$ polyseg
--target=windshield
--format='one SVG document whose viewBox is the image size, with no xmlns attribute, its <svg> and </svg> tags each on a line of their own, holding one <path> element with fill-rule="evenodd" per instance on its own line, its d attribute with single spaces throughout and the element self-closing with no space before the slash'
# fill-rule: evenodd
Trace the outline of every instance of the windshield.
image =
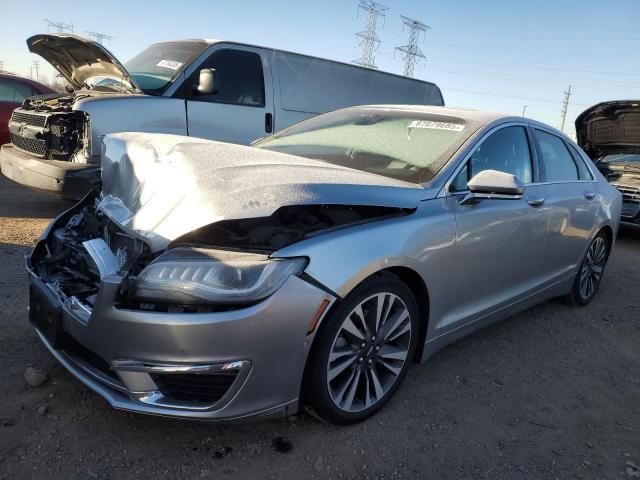
<svg viewBox="0 0 640 480">
<path fill-rule="evenodd" d="M 396 111 L 382 108 L 359 108 L 341 110 L 316 117 L 288 128 L 277 134 L 255 143 L 255 147 L 318 160 L 414 183 L 423 183 L 431 180 L 446 163 L 452 155 L 472 133 L 471 128 L 461 119 L 441 114 Z"/>
<path fill-rule="evenodd" d="M 177 77 L 179 73 L 195 59 L 210 44 L 202 41 L 188 41 L 186 42 L 172 42 L 160 43 L 152 45 L 125 63 L 125 67 L 140 88 L 146 93 L 161 94 L 168 85 Z"/>
</svg>

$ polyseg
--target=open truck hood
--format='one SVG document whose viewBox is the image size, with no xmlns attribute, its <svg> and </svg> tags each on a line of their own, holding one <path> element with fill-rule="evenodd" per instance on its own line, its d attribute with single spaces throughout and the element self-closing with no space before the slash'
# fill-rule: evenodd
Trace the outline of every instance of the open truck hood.
<svg viewBox="0 0 640 480">
<path fill-rule="evenodd" d="M 588 109 L 579 115 L 575 122 L 577 142 L 590 157 L 595 160 L 606 155 L 621 154 L 640 154 L 640 101 L 622 100 L 600 103 Z"/>
<path fill-rule="evenodd" d="M 75 89 L 81 89 L 87 80 L 97 77 L 107 77 L 120 82 L 124 90 L 134 93 L 143 93 L 124 67 L 105 47 L 98 43 L 76 35 L 63 33 L 56 34 L 42 34 L 33 36 L 27 39 L 27 44 L 30 52 L 37 54 L 49 62 L 56 70 L 62 74 Z"/>
<path fill-rule="evenodd" d="M 417 207 L 425 192 L 421 186 L 323 162 L 256 148 L 175 135 L 140 133 L 118 133 L 104 137 L 102 156 L 102 196 L 98 209 L 126 229 L 147 239 L 153 251 L 165 249 L 172 240 L 201 227 L 223 220 L 268 217 L 281 207 L 296 205 L 339 205 L 380 206 L 412 209 Z"/>
</svg>

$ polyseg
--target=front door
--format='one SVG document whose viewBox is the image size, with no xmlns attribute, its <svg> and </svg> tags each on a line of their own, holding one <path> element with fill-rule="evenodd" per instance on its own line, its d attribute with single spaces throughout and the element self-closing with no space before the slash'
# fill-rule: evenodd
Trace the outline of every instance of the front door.
<svg viewBox="0 0 640 480">
<path fill-rule="evenodd" d="M 522 126 L 506 126 L 491 133 L 473 152 L 450 186 L 447 200 L 456 219 L 455 262 L 451 266 L 457 284 L 451 286 L 449 314 L 442 321 L 441 326 L 446 330 L 454 329 L 464 324 L 478 319 L 502 306 L 506 306 L 536 289 L 540 281 L 540 269 L 546 236 L 547 216 L 537 203 L 540 187 L 533 185 L 534 171 L 530 146 L 526 129 Z M 489 169 L 501 171 L 515 175 L 525 186 L 525 193 L 521 199 L 484 199 L 472 204 L 460 204 L 467 192 L 467 181 L 481 171 Z"/>
<path fill-rule="evenodd" d="M 220 45 L 208 58 L 193 71 L 187 79 L 186 92 L 186 104 L 189 135 L 204 138 L 240 144 L 248 144 L 255 140 L 271 133 L 273 126 L 273 101 L 271 75 L 259 49 Z M 198 84 L 199 71 L 204 68 L 215 68 L 215 78 L 216 92 L 212 94 L 199 94 L 191 87 Z"/>
</svg>

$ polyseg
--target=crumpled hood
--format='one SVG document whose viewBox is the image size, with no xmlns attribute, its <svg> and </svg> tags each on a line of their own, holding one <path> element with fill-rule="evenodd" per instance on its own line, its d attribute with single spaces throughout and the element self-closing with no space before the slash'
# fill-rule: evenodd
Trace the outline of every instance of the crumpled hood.
<svg viewBox="0 0 640 480">
<path fill-rule="evenodd" d="M 173 240 L 196 229 L 221 220 L 267 217 L 283 206 L 310 204 L 333 204 L 416 208 L 426 191 L 420 186 L 369 173 L 290 155 L 249 147 L 175 135 L 140 133 L 119 133 L 106 136 L 103 141 L 102 160 L 102 198 L 98 208 L 126 229 L 146 238 L 154 251 L 163 250 Z"/>
<path fill-rule="evenodd" d="M 640 154 L 640 101 L 622 100 L 616 101 L 603 102 L 593 106 L 586 110 L 577 117 L 575 122 L 577 142 L 593 160 L 603 156 L 621 153 Z"/>
<path fill-rule="evenodd" d="M 49 62 L 57 71 L 61 73 L 76 90 L 81 89 L 86 81 L 94 77 L 108 77 L 121 82 L 123 88 L 133 93 L 138 93 L 142 92 L 125 68 L 105 47 L 98 43 L 76 35 L 63 33 L 56 34 L 42 34 L 33 36 L 27 39 L 27 44 L 30 52 L 37 54 Z"/>
</svg>

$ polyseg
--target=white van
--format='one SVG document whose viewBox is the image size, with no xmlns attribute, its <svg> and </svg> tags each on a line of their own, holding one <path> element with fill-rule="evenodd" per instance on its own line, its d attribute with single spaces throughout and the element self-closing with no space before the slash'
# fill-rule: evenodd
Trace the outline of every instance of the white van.
<svg viewBox="0 0 640 480">
<path fill-rule="evenodd" d="M 60 193 L 67 197 L 76 197 L 87 191 L 89 183 L 98 179 L 101 137 L 109 133 L 128 131 L 155 132 L 188 135 L 241 144 L 246 144 L 315 115 L 344 107 L 365 104 L 397 104 L 444 105 L 442 94 L 435 84 L 347 64 L 278 50 L 233 42 L 212 40 L 191 40 L 167 42 L 152 45 L 123 65 L 101 44 L 70 34 L 35 35 L 27 40 L 29 49 L 49 61 L 68 81 L 71 87 L 66 94 L 27 98 L 21 108 L 15 110 L 9 124 L 11 143 L 2 147 L 0 158 L 2 174 L 24 185 Z"/>
</svg>

